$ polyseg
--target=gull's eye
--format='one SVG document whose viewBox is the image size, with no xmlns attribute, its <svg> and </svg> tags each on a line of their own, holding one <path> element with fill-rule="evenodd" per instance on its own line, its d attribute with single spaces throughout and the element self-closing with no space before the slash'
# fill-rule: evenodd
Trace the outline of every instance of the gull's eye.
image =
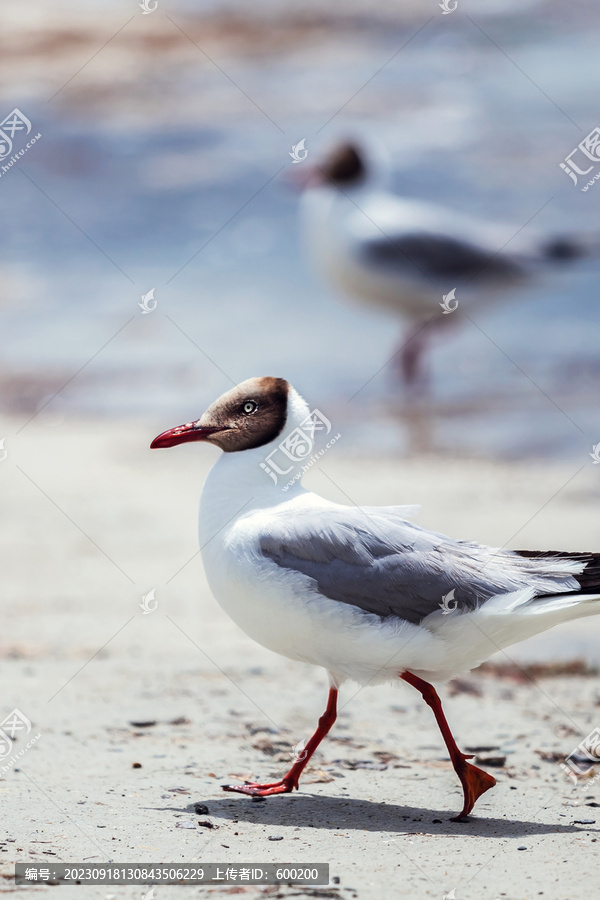
<svg viewBox="0 0 600 900">
<path fill-rule="evenodd" d="M 258 408 L 258 404 L 252 400 L 248 400 L 243 403 L 241 409 L 244 415 L 251 415 L 256 412 Z"/>
</svg>

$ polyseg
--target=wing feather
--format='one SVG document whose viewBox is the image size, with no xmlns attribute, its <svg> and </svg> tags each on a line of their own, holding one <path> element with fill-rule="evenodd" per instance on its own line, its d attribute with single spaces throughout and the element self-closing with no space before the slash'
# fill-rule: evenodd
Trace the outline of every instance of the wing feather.
<svg viewBox="0 0 600 900">
<path fill-rule="evenodd" d="M 260 552 L 279 567 L 305 576 L 325 596 L 384 618 L 395 617 L 417 624 L 430 614 L 440 609 L 445 595 L 452 590 L 459 609 L 464 612 L 475 609 L 499 594 L 532 590 L 534 597 L 581 590 L 581 586 L 575 577 L 587 566 L 584 557 L 539 556 L 528 557 L 503 549 L 495 549 L 471 542 L 454 540 L 444 535 L 423 529 L 404 518 L 405 508 L 399 507 L 333 507 L 297 510 L 293 516 L 278 514 L 271 516 L 259 539 Z"/>
</svg>

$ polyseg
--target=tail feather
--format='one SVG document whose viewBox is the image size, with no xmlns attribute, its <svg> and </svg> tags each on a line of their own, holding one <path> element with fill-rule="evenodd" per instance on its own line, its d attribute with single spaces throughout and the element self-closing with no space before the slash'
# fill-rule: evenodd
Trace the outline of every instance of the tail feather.
<svg viewBox="0 0 600 900">
<path fill-rule="evenodd" d="M 525 558 L 572 561 L 580 564 L 584 567 L 582 571 L 573 576 L 579 585 L 579 590 L 566 592 L 566 593 L 577 594 L 593 592 L 600 592 L 600 553 L 579 552 L 545 551 L 516 550 L 515 553 Z"/>
<path fill-rule="evenodd" d="M 541 247 L 541 254 L 545 259 L 561 263 L 586 257 L 596 257 L 600 251 L 600 237 L 596 234 L 587 234 L 583 235 L 556 236 L 546 241 Z"/>
</svg>

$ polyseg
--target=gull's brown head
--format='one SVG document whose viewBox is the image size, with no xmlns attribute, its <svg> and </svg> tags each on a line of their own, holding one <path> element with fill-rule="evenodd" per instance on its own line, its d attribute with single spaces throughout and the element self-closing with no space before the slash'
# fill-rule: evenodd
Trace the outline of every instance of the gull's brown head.
<svg viewBox="0 0 600 900">
<path fill-rule="evenodd" d="M 360 186 L 366 180 L 368 173 L 364 152 L 357 144 L 350 142 L 343 142 L 333 148 L 317 163 L 313 165 L 304 165 L 291 171 L 290 179 L 295 186 L 300 189 L 326 185 L 335 186 L 343 190 Z"/>
<path fill-rule="evenodd" d="M 346 142 L 333 149 L 320 166 L 324 181 L 329 182 L 340 187 L 357 185 L 363 181 L 367 172 L 362 152 L 359 147 L 352 143 Z"/>
<path fill-rule="evenodd" d="M 246 380 L 217 399 L 199 419 L 170 429 L 157 436 L 151 443 L 151 449 L 170 447 L 182 443 L 194 441 L 206 441 L 216 445 L 226 452 L 232 452 L 256 448 L 269 443 L 279 436 L 286 424 L 288 397 L 290 386 L 286 380 L 273 377 L 259 377 Z"/>
</svg>

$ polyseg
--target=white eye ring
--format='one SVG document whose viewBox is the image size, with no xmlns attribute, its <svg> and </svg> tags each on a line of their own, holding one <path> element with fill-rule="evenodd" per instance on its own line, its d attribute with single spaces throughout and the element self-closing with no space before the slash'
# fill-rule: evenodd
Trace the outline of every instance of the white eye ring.
<svg viewBox="0 0 600 900">
<path fill-rule="evenodd" d="M 242 407 L 242 410 L 245 415 L 250 415 L 254 413 L 258 409 L 258 405 L 254 400 L 245 401 Z"/>
</svg>

